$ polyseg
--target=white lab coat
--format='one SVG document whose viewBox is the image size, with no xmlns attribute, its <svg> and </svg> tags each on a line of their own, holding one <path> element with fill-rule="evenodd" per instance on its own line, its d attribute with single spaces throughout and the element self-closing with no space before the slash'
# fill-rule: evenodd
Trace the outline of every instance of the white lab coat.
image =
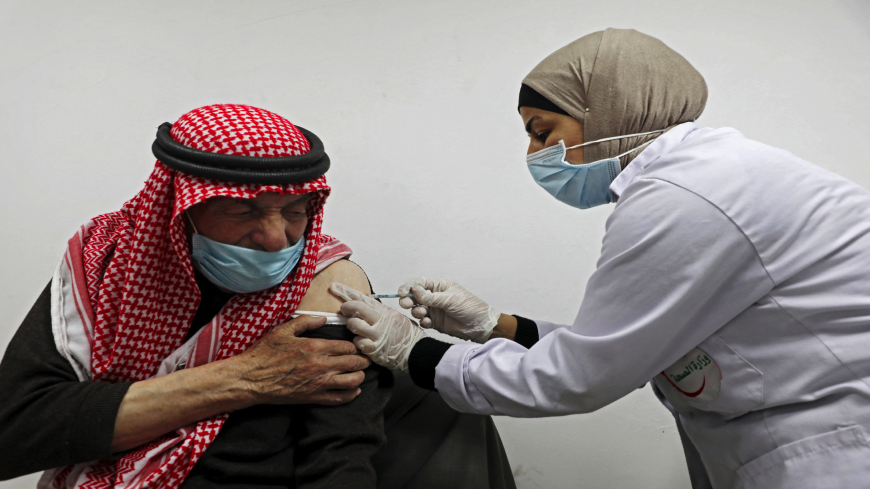
<svg viewBox="0 0 870 489">
<path fill-rule="evenodd" d="M 528 417 L 590 412 L 613 402 L 652 379 L 680 414 L 680 421 L 699 451 L 715 488 L 870 488 L 870 242 L 870 194 L 860 186 L 780 150 L 747 139 L 734 129 L 700 129 L 686 122 L 658 138 L 619 175 L 610 188 L 620 197 L 607 223 L 602 252 L 573 325 L 560 325 L 536 319 L 541 340 L 529 350 L 513 342 L 495 339 L 483 345 L 463 344 L 450 347 L 436 369 L 435 386 L 450 405 L 461 411 Z"/>
</svg>

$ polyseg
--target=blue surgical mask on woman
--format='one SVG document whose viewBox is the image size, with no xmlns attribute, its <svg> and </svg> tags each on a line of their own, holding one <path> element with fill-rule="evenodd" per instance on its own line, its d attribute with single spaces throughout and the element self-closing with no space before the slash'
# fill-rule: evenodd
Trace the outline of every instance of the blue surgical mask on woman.
<svg viewBox="0 0 870 489">
<path fill-rule="evenodd" d="M 292 246 L 276 252 L 259 251 L 218 242 L 196 233 L 192 235 L 192 259 L 197 270 L 204 275 L 214 284 L 237 293 L 251 293 L 267 289 L 281 283 L 293 269 L 300 259 L 305 246 L 304 237 Z"/>
<path fill-rule="evenodd" d="M 573 165 L 565 161 L 567 150 L 573 149 L 600 142 L 664 132 L 665 130 L 647 132 L 607 138 L 592 141 L 566 148 L 564 142 L 560 140 L 558 144 L 527 155 L 527 165 L 535 181 L 559 201 L 580 209 L 585 209 L 615 201 L 615 197 L 609 187 L 621 170 L 620 157 L 643 148 L 654 140 L 648 141 L 633 149 L 616 156 L 581 165 Z"/>
</svg>

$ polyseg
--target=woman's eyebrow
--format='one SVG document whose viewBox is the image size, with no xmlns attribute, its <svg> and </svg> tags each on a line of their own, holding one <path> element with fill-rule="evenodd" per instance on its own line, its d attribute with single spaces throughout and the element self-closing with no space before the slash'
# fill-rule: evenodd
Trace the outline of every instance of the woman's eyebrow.
<svg viewBox="0 0 870 489">
<path fill-rule="evenodd" d="M 534 121 L 541 119 L 540 118 L 539 116 L 534 116 L 528 120 L 525 126 L 525 131 L 531 135 L 532 131 L 531 127 Z"/>
</svg>

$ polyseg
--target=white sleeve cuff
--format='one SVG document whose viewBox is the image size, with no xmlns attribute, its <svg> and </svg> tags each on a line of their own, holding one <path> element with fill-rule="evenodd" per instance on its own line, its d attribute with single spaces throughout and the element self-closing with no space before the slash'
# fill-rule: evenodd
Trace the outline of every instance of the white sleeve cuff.
<svg viewBox="0 0 870 489">
<path fill-rule="evenodd" d="M 451 346 L 446 352 L 436 367 L 434 384 L 440 395 L 450 407 L 460 412 L 483 414 L 496 414 L 491 406 L 471 382 L 467 374 L 467 361 L 482 345 L 471 343 L 463 343 Z"/>
<path fill-rule="evenodd" d="M 531 319 L 536 323 L 538 330 L 539 340 L 545 336 L 560 328 L 567 328 L 571 326 L 567 325 L 564 325 L 536 319 Z"/>
</svg>

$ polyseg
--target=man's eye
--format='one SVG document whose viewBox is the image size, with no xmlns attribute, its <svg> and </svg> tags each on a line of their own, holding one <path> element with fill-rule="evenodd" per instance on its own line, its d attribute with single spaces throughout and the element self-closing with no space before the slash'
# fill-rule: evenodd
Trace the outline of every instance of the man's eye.
<svg viewBox="0 0 870 489">
<path fill-rule="evenodd" d="M 296 212 L 286 212 L 283 214 L 285 219 L 290 220 L 296 220 L 300 219 L 305 218 L 307 217 L 306 212 L 298 211 L 294 211 Z"/>
<path fill-rule="evenodd" d="M 546 132 L 536 133 L 534 137 L 539 141 L 541 142 L 545 142 L 550 133 L 549 131 Z"/>
</svg>

